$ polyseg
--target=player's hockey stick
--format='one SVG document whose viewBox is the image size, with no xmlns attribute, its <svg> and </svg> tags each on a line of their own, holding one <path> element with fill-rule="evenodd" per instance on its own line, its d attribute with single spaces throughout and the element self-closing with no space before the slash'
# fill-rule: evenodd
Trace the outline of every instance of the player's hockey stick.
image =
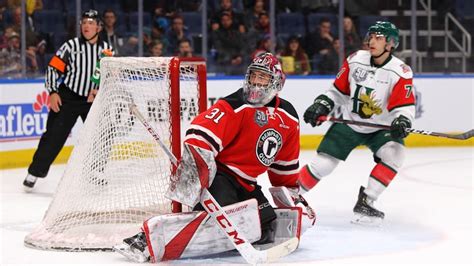
<svg viewBox="0 0 474 266">
<path fill-rule="evenodd" d="M 474 128 L 468 131 L 460 134 L 450 134 L 434 132 L 423 130 L 409 128 L 405 131 L 412 133 L 432 136 L 439 137 L 461 140 L 465 140 L 470 138 L 474 136 Z M 390 130 L 391 127 L 387 125 L 375 124 L 366 122 L 349 120 L 342 119 L 329 116 L 322 116 L 317 120 L 322 121 L 330 121 L 338 123 L 350 124 L 369 127 L 378 128 L 388 130 Z"/>
<path fill-rule="evenodd" d="M 239 233 L 237 229 L 233 224 L 231 220 L 211 194 L 206 188 L 203 188 L 200 197 L 200 202 L 206 211 L 215 221 L 218 226 L 225 234 L 246 261 L 251 264 L 266 263 L 276 260 L 287 255 L 295 250 L 299 243 L 299 239 L 295 237 L 277 245 L 265 250 L 256 250 L 246 238 L 246 237 Z M 164 144 L 157 133 L 146 120 L 135 105 L 131 103 L 130 108 L 131 113 L 134 114 L 169 157 L 172 163 L 176 166 L 178 162 L 176 158 Z"/>
</svg>

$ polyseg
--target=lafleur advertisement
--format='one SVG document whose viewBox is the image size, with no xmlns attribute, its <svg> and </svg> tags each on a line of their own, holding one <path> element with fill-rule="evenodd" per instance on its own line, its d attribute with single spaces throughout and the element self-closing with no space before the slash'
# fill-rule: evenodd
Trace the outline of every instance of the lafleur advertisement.
<svg viewBox="0 0 474 266">
<path fill-rule="evenodd" d="M 46 125 L 49 106 L 48 107 L 49 97 L 48 92 L 44 91 L 39 93 L 29 102 L 14 104 L 4 104 L 0 105 L 0 142 L 24 140 L 39 138 L 46 129 Z"/>
</svg>

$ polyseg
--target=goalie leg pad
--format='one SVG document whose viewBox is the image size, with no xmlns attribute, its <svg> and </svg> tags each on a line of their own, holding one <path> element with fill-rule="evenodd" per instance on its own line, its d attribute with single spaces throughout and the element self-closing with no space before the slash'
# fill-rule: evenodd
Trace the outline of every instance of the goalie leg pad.
<svg viewBox="0 0 474 266">
<path fill-rule="evenodd" d="M 148 248 L 150 255 L 150 261 L 154 262 L 214 254 L 232 250 L 235 248 L 224 233 L 216 226 L 215 222 L 206 212 L 198 211 L 192 212 L 161 215 L 154 217 L 144 222 L 143 228 L 147 238 Z M 234 225 L 238 228 L 240 233 L 246 236 L 250 242 L 259 240 L 261 236 L 260 220 L 258 212 L 258 208 L 256 200 L 253 199 L 227 206 L 223 208 L 232 220 Z"/>
<path fill-rule="evenodd" d="M 287 208 L 278 208 L 274 210 L 277 216 L 275 221 L 276 223 L 274 228 L 275 232 L 275 241 L 272 243 L 260 245 L 256 246 L 256 248 L 261 250 L 270 248 L 286 241 L 289 239 L 296 237 L 299 239 L 301 234 L 314 224 L 306 217 L 300 207 L 289 207 Z"/>
</svg>

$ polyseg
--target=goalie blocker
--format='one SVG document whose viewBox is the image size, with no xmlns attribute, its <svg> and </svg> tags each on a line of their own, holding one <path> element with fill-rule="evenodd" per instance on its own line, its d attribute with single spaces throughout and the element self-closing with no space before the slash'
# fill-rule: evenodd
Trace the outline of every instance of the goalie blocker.
<svg viewBox="0 0 474 266">
<path fill-rule="evenodd" d="M 133 262 L 155 262 L 217 254 L 235 249 L 234 245 L 229 241 L 227 236 L 217 227 L 211 217 L 205 211 L 194 211 L 192 212 L 161 215 L 151 218 L 143 223 L 143 233 L 136 236 L 130 243 L 140 241 L 144 242 L 130 245 L 126 243 L 113 248 Z M 294 237 L 299 237 L 308 228 L 314 225 L 315 217 L 307 214 L 299 207 L 288 207 L 274 209 L 277 217 L 274 224 L 275 234 L 275 241 L 269 244 L 261 245 L 260 248 L 265 249 L 283 242 Z M 239 232 L 252 242 L 258 241 L 261 236 L 260 219 L 257 202 L 254 198 L 246 201 L 241 202 L 224 207 L 224 211 L 235 222 Z M 294 206 L 292 198 L 281 198 L 290 195 L 284 186 L 270 189 L 275 202 L 287 202 Z M 234 236 L 235 241 L 239 241 L 239 234 Z"/>
</svg>

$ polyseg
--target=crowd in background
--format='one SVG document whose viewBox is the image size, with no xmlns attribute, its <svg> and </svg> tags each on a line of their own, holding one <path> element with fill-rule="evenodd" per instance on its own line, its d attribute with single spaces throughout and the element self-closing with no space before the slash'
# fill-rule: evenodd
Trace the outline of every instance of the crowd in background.
<svg viewBox="0 0 474 266">
<path fill-rule="evenodd" d="M 267 0 L 208 0 L 208 68 L 210 72 L 220 72 L 230 75 L 242 75 L 251 59 L 261 53 L 274 50 L 280 58 L 286 73 L 298 75 L 317 74 L 336 74 L 340 56 L 346 56 L 359 49 L 364 49 L 363 41 L 353 18 L 362 15 L 369 15 L 377 12 L 375 4 L 367 8 L 362 5 L 375 1 L 346 1 L 349 5 L 346 10 L 354 10 L 344 17 L 343 25 L 345 50 L 343 55 L 339 54 L 340 41 L 338 39 L 337 25 L 329 17 L 323 17 L 316 23 L 312 25 L 306 21 L 305 33 L 282 32 L 277 28 L 275 44 L 270 36 L 270 25 L 269 4 Z M 202 56 L 201 32 L 191 31 L 200 21 L 185 21 L 189 14 L 201 14 L 201 0 L 144 0 L 144 27 L 143 38 L 144 56 Z M 62 42 L 75 36 L 75 10 L 71 10 L 74 0 L 28 0 L 26 4 L 26 69 L 28 76 L 39 76 L 43 74 L 50 58 Z M 82 2 L 82 9 L 94 8 L 101 12 L 103 27 L 100 37 L 113 45 L 116 56 L 137 56 L 139 44 L 136 19 L 132 16 L 137 12 L 137 1 L 104 1 L 87 0 Z M 0 77 L 16 77 L 20 75 L 22 67 L 20 63 L 20 43 L 21 15 L 20 0 L 0 0 Z M 276 14 L 288 13 L 311 14 L 316 13 L 329 14 L 336 18 L 337 8 L 331 0 L 302 1 L 276 0 Z M 64 31 L 56 30 L 50 33 L 39 15 L 52 8 L 62 17 Z"/>
</svg>

